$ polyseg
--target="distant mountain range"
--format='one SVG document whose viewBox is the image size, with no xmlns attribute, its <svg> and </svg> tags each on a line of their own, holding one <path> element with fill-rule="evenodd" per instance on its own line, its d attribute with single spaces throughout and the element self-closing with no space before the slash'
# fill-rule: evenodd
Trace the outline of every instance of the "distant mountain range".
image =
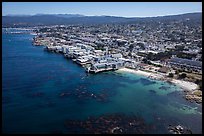
<svg viewBox="0 0 204 136">
<path fill-rule="evenodd" d="M 200 13 L 191 13 L 176 15 L 163 16 L 153 17 L 133 17 L 129 18 L 125 17 L 107 16 L 86 16 L 78 14 L 46 14 L 26 15 L 12 15 L 2 16 L 2 23 L 3 27 L 14 27 L 14 26 L 18 27 L 27 26 L 46 25 L 57 25 L 76 24 L 96 24 L 123 23 L 136 23 L 140 21 L 161 21 L 180 20 L 184 20 L 189 19 L 193 21 L 200 22 L 202 22 L 202 12 L 198 12 Z"/>
<path fill-rule="evenodd" d="M 84 17 L 84 15 L 78 14 L 39 14 L 33 15 L 19 14 L 9 14 L 5 16 L 9 17 L 7 16 L 12 17 L 26 17 L 39 16 L 49 15 L 59 17 L 63 17 L 67 18 L 74 17 Z"/>
</svg>

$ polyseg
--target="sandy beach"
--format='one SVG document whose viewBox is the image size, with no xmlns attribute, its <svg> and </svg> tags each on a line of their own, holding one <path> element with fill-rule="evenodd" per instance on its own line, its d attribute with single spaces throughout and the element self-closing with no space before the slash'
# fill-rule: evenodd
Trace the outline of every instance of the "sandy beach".
<svg viewBox="0 0 204 136">
<path fill-rule="evenodd" d="M 171 82 L 177 85 L 186 90 L 191 91 L 196 90 L 198 87 L 198 85 L 192 82 L 184 81 L 175 79 L 174 78 Z"/>
<path fill-rule="evenodd" d="M 179 86 L 185 90 L 192 91 L 198 88 L 198 85 L 192 82 L 185 81 L 181 80 L 174 79 L 170 81 L 170 82 Z M 139 70 L 135 70 L 126 68 L 121 68 L 123 69 L 119 69 L 119 71 L 130 72 L 135 74 L 142 75 L 156 79 L 163 79 L 164 77 L 162 75 L 154 73 L 143 71 Z"/>
</svg>

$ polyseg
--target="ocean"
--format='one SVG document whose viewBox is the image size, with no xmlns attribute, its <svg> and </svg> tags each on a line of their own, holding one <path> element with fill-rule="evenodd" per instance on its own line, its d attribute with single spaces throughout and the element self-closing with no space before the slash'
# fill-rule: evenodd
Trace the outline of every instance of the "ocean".
<svg viewBox="0 0 204 136">
<path fill-rule="evenodd" d="M 126 116 L 134 115 L 144 120 L 144 124 L 153 125 L 155 129 L 144 129 L 144 133 L 152 133 L 156 134 L 165 133 L 169 133 L 168 125 L 181 125 L 190 129 L 193 133 L 202 134 L 202 105 L 190 102 L 185 100 L 183 91 L 179 87 L 162 81 L 154 80 L 148 78 L 140 75 L 136 75 L 127 72 L 113 71 L 95 74 L 87 74 L 83 68 L 72 61 L 66 58 L 61 54 L 48 52 L 43 50 L 43 46 L 33 46 L 32 41 L 33 35 L 27 34 L 11 34 L 2 32 L 2 129 L 3 133 L 74 133 L 87 133 L 76 127 L 71 129 L 65 126 L 67 120 L 74 120 L 79 122 L 85 121 L 90 117 L 97 118 L 102 116 L 120 114 Z"/>
</svg>

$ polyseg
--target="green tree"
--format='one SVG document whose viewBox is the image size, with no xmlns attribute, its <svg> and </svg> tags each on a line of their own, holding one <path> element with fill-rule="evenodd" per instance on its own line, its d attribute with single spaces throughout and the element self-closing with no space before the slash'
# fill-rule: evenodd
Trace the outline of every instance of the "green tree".
<svg viewBox="0 0 204 136">
<path fill-rule="evenodd" d="M 149 60 L 154 60 L 155 59 L 154 55 L 155 56 L 154 54 L 150 52 L 149 55 L 148 53 L 146 58 Z"/>
<path fill-rule="evenodd" d="M 172 77 L 174 77 L 174 74 L 173 73 L 169 73 L 168 77 L 174 78 Z"/>
<path fill-rule="evenodd" d="M 186 77 L 186 75 L 187 74 L 183 73 L 179 75 L 179 79 L 182 79 Z"/>
<path fill-rule="evenodd" d="M 202 80 L 196 79 L 195 83 L 198 84 L 198 85 L 202 92 Z"/>
</svg>

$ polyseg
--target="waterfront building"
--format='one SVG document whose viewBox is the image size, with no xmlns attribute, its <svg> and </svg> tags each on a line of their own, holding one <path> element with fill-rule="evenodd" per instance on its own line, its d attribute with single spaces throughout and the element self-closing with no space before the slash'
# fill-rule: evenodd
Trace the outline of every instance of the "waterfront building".
<svg viewBox="0 0 204 136">
<path fill-rule="evenodd" d="M 200 70 L 201 72 L 202 68 L 202 62 L 201 61 L 197 61 L 186 59 L 180 58 L 174 57 L 176 58 L 171 58 L 169 62 L 170 65 L 175 67 L 182 68 L 186 68 L 194 70 Z"/>
</svg>

